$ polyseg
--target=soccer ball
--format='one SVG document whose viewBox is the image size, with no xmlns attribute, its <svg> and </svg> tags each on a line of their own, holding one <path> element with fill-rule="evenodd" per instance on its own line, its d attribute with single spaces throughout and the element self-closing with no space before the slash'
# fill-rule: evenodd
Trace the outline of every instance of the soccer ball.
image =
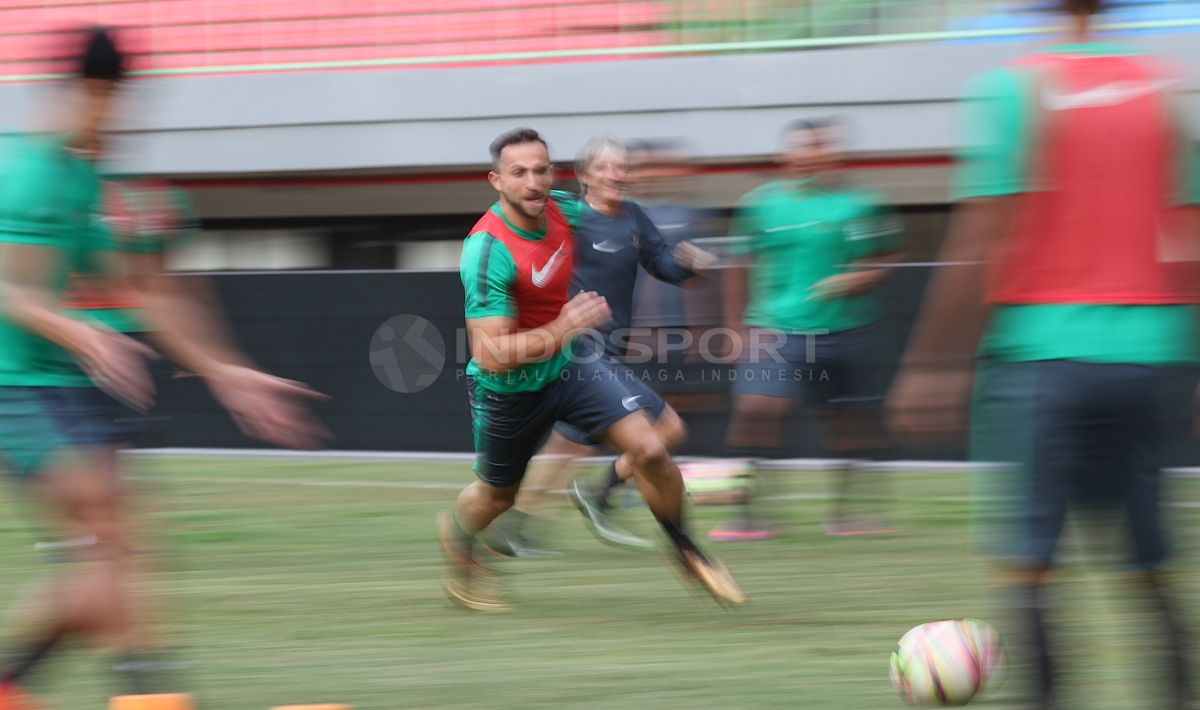
<svg viewBox="0 0 1200 710">
<path fill-rule="evenodd" d="M 890 670 L 892 684 L 909 705 L 940 706 L 960 706 L 970 702 L 989 684 L 998 680 L 1003 669 L 1003 657 L 998 635 L 989 624 L 975 620 L 949 620 L 923 624 L 908 631 L 901 639 L 891 657 Z"/>
</svg>

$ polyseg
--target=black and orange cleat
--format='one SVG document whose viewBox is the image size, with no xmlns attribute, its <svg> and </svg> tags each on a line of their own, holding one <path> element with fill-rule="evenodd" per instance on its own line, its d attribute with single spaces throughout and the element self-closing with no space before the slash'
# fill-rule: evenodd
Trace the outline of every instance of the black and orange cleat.
<svg viewBox="0 0 1200 710">
<path fill-rule="evenodd" d="M 491 571 L 475 557 L 471 550 L 458 539 L 460 535 L 450 514 L 443 513 L 438 516 L 437 525 L 439 542 L 445 563 L 441 578 L 443 589 L 452 602 L 464 608 L 476 611 L 503 611 L 509 608 L 500 596 L 497 583 Z"/>
<path fill-rule="evenodd" d="M 728 608 L 744 604 L 747 600 L 746 594 L 727 568 L 718 560 L 694 550 L 679 549 L 675 551 L 674 560 L 681 575 L 684 579 L 702 588 L 720 605 Z"/>
</svg>

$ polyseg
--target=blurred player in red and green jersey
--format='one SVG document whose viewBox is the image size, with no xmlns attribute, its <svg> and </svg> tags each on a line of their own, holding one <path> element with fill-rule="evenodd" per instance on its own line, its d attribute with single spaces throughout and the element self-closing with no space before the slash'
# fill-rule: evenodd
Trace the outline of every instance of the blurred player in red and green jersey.
<svg viewBox="0 0 1200 710">
<path fill-rule="evenodd" d="M 148 329 L 141 312 L 143 307 L 135 288 L 121 277 L 139 270 L 165 269 L 165 256 L 191 243 L 198 228 L 190 201 L 185 192 L 162 180 L 130 178 L 109 178 L 104 181 L 102 201 L 102 218 L 109 235 L 110 249 L 121 256 L 120 274 L 73 272 L 62 302 L 63 307 L 83 318 L 92 319 L 122 333 L 144 333 Z"/>
<path fill-rule="evenodd" d="M 69 563 L 48 592 L 35 598 L 40 608 L 22 610 L 32 629 L 16 631 L 27 640 L 0 667 L 0 707 L 22 707 L 20 683 L 33 668 L 65 639 L 86 635 L 122 655 L 120 670 L 148 668 L 142 653 L 150 644 L 141 618 L 148 608 L 135 599 L 133 582 L 144 558 L 138 545 L 127 483 L 120 475 L 116 452 L 129 441 L 128 421 L 150 407 L 154 390 L 144 362 L 150 350 L 119 331 L 137 329 L 136 318 L 115 309 L 70 310 L 64 299 L 70 282 L 88 283 L 107 306 L 144 305 L 145 328 L 180 365 L 204 378 L 216 398 L 240 421 L 253 421 L 255 433 L 277 444 L 314 446 L 317 428 L 297 399 L 313 395 L 303 386 L 259 372 L 227 357 L 228 350 L 213 342 L 201 308 L 165 285 L 160 264 L 137 264 L 126 249 L 115 247 L 110 223 L 104 217 L 103 183 L 98 166 L 105 153 L 105 131 L 124 73 L 125 59 L 111 32 L 98 28 L 82 32 L 77 75 L 54 89 L 54 123 L 19 140 L 0 178 L 0 413 L 0 453 L 7 469 L 51 516 L 57 540 L 53 545 Z M 126 674 L 139 685 L 147 674 Z M 138 292 L 135 298 L 113 295 L 131 291 Z"/>
<path fill-rule="evenodd" d="M 1101 3 L 1096 0 L 1063 0 L 1073 30 L 1071 39 L 985 74 L 971 85 L 967 128 L 973 139 L 964 151 L 956 180 L 957 209 L 920 317 L 889 397 L 890 419 L 897 432 L 916 437 L 952 434 L 968 420 L 965 408 L 972 379 L 971 450 L 977 461 L 1007 465 L 978 467 L 976 519 L 1020 611 L 1012 646 L 1018 664 L 1027 665 L 1031 708 L 1073 707 L 1061 691 L 1048 586 L 1068 512 L 1084 511 L 1104 521 L 1103 539 L 1115 524 L 1124 529 L 1135 585 L 1155 610 L 1168 680 L 1161 688 L 1161 707 L 1193 707 L 1189 635 L 1166 580 L 1167 543 L 1164 533 L 1161 470 L 1174 446 L 1186 437 L 1200 361 L 1197 205 L 1200 201 L 1200 180 L 1178 98 L 1179 74 L 1163 62 L 1133 49 L 1097 41 L 1090 30 Z"/>
</svg>

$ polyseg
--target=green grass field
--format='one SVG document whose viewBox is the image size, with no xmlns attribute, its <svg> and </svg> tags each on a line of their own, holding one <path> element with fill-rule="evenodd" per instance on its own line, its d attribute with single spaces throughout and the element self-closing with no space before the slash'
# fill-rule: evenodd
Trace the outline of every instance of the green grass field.
<svg viewBox="0 0 1200 710">
<path fill-rule="evenodd" d="M 887 679 L 887 658 L 900 634 L 919 622 L 958 616 L 993 617 L 986 565 L 968 547 L 966 475 L 917 473 L 895 475 L 895 519 L 904 531 L 890 538 L 827 538 L 819 531 L 828 481 L 820 474 L 796 473 L 777 485 L 790 495 L 773 505 L 788 516 L 789 534 L 769 543 L 729 543 L 715 548 L 752 596 L 749 605 L 730 613 L 685 589 L 656 553 L 638 554 L 604 547 L 594 541 L 565 503 L 544 533 L 568 554 L 550 561 L 510 561 L 501 565 L 512 612 L 478 615 L 449 606 L 439 588 L 432 520 L 471 476 L 465 464 L 355 463 L 295 460 L 175 459 L 137 462 L 139 476 L 149 480 L 156 521 L 165 532 L 170 568 L 153 582 L 174 609 L 175 638 L 192 667 L 186 677 L 203 710 L 264 710 L 278 704 L 339 701 L 361 710 L 412 708 L 793 708 L 877 710 L 901 706 Z M 1116 565 L 1071 565 L 1060 585 L 1070 632 L 1077 708 L 1153 708 L 1151 657 L 1138 650 L 1148 637 L 1141 614 L 1128 603 Z M 99 710 L 115 689 L 96 654 L 81 649 L 56 662 L 39 686 L 59 710 Z M 4 523 L 0 525 L 0 595 L 9 600 L 48 571 L 31 549 L 36 538 L 7 487 Z M 1179 565 L 1189 608 L 1200 598 L 1195 549 L 1200 482 L 1178 481 L 1172 487 L 1180 547 Z M 622 512 L 630 526 L 651 535 L 654 527 L 643 507 Z M 705 507 L 695 511 L 702 529 L 724 516 L 728 510 Z M 1005 708 L 1003 687 L 978 705 Z"/>
</svg>

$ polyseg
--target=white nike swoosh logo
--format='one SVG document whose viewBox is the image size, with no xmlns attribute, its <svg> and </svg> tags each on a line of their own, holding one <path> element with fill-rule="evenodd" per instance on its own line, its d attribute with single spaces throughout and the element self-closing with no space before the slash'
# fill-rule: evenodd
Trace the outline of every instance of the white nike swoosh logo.
<svg viewBox="0 0 1200 710">
<path fill-rule="evenodd" d="M 561 243 L 558 249 L 540 269 L 536 267 L 532 268 L 532 281 L 535 286 L 542 289 L 549 281 L 554 272 L 560 256 L 563 250 L 564 245 Z"/>
<path fill-rule="evenodd" d="M 641 395 L 630 396 L 621 400 L 622 405 L 627 411 L 632 412 L 636 411 L 639 407 L 638 400 L 643 396 Z"/>
<path fill-rule="evenodd" d="M 821 221 L 811 221 L 811 222 L 775 227 L 765 229 L 766 233 L 774 233 L 784 231 L 802 229 L 818 225 Z"/>
<path fill-rule="evenodd" d="M 1159 92 L 1174 84 L 1175 80 L 1157 80 L 1155 81 L 1124 81 L 1112 82 L 1087 90 L 1073 93 L 1063 92 L 1047 87 L 1042 91 L 1042 103 L 1048 110 L 1055 111 L 1112 106 L 1130 102 L 1147 95 Z"/>
<path fill-rule="evenodd" d="M 606 253 L 614 253 L 621 250 L 623 247 L 619 244 L 610 244 L 610 240 L 606 240 L 602 242 L 593 242 L 592 245 L 593 249 L 599 251 Z"/>
</svg>

